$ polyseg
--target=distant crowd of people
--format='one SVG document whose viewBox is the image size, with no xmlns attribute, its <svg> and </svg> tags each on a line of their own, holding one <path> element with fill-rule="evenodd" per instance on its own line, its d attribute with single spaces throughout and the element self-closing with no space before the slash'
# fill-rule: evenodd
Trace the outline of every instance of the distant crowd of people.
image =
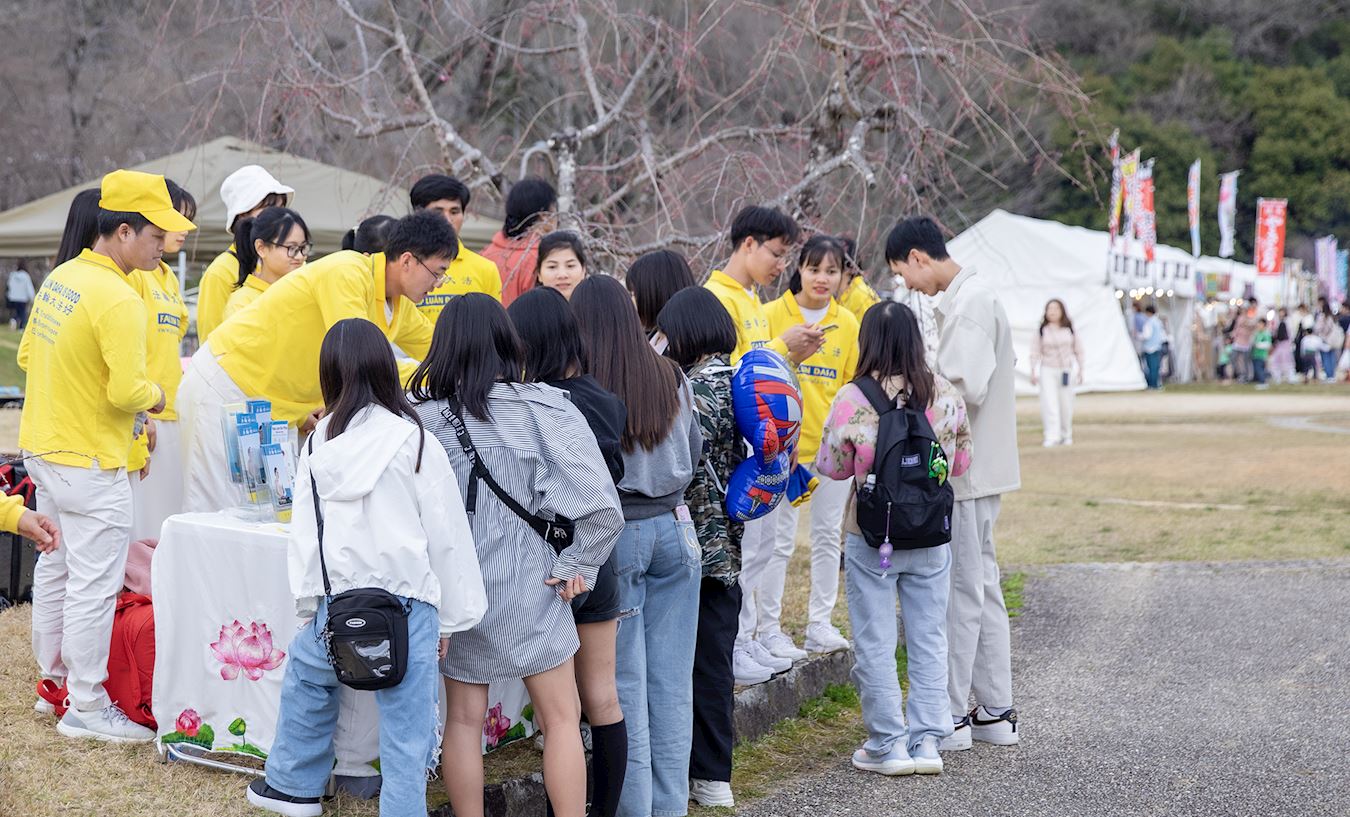
<svg viewBox="0 0 1350 817">
<path fill-rule="evenodd" d="M 1270 384 L 1327 383 L 1350 379 L 1350 301 L 1334 305 L 1325 297 L 1319 297 L 1315 309 L 1303 302 L 1294 308 L 1263 306 L 1252 296 L 1240 306 L 1224 312 L 1212 304 L 1198 309 L 1194 327 L 1194 348 L 1196 363 L 1196 379 L 1229 383 L 1249 383 L 1260 389 L 1268 388 Z"/>
</svg>

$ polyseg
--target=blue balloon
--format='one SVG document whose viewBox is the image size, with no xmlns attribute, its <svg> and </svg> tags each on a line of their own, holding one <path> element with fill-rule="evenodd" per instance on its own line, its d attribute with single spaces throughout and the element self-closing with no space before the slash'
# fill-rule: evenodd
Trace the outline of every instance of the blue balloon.
<svg viewBox="0 0 1350 817">
<path fill-rule="evenodd" d="M 751 447 L 751 455 L 736 469 L 728 483 L 726 505 L 728 516 L 739 521 L 749 521 L 763 516 L 773 509 L 786 493 L 792 472 L 791 459 L 799 438 L 802 418 L 802 400 L 794 368 L 780 355 L 768 349 L 757 347 L 742 357 L 732 379 L 733 408 L 739 431 Z"/>
</svg>

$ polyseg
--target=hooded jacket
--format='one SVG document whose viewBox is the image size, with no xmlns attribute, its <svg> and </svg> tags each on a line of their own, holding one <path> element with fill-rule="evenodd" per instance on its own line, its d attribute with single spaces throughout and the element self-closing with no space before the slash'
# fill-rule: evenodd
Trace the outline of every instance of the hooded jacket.
<svg viewBox="0 0 1350 817">
<path fill-rule="evenodd" d="M 374 587 L 431 604 L 439 610 L 439 633 L 443 637 L 472 628 L 483 618 L 487 603 L 475 549 L 457 481 L 442 446 L 428 433 L 424 438 L 420 471 L 415 471 L 420 436 L 416 425 L 376 405 L 359 412 L 342 434 L 327 440 L 328 417 L 320 422 L 301 453 L 295 485 L 288 562 L 289 581 L 301 617 L 313 616 L 323 591 L 311 478 L 317 486 L 325 524 L 324 555 L 333 596 L 355 588 Z"/>
</svg>

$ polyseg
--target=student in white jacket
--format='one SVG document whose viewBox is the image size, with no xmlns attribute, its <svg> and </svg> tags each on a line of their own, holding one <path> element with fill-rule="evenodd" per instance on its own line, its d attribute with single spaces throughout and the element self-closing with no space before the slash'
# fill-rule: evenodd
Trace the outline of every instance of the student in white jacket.
<svg viewBox="0 0 1350 817">
<path fill-rule="evenodd" d="M 390 343 L 373 323 L 360 318 L 337 321 L 325 336 L 320 353 L 320 381 L 327 414 L 302 450 L 296 479 L 288 563 L 289 580 L 301 618 L 309 618 L 289 646 L 275 742 L 266 764 L 266 776 L 250 784 L 247 798 L 256 806 L 293 817 L 317 817 L 334 760 L 332 735 L 338 718 L 338 680 L 328 660 L 323 634 L 327 617 L 311 478 L 317 487 L 324 524 L 323 555 L 333 595 L 357 588 L 379 587 L 403 599 L 408 605 L 409 652 L 406 675 L 397 686 L 375 692 L 380 714 L 381 815 L 426 815 L 425 775 L 436 750 L 438 656 L 445 655 L 451 635 L 473 628 L 486 613 L 486 595 L 458 484 L 443 447 L 425 433 L 402 392 Z"/>
<path fill-rule="evenodd" d="M 1014 386 L 1014 355 L 1009 321 L 995 290 L 970 267 L 962 268 L 949 255 L 939 227 L 930 217 L 907 218 L 892 229 L 887 239 L 886 257 L 893 272 L 902 276 L 907 287 L 932 297 L 944 293 L 934 312 L 939 331 L 937 371 L 955 386 L 966 403 L 974 452 L 970 471 L 951 479 L 955 494 L 951 544 L 952 562 L 948 617 L 948 680 L 954 732 L 940 744 L 943 751 L 970 749 L 972 739 L 997 745 L 1017 744 L 1017 715 L 1013 708 L 1009 628 L 993 537 L 1002 495 L 1020 488 Z M 976 705 L 967 713 L 972 690 Z"/>
</svg>

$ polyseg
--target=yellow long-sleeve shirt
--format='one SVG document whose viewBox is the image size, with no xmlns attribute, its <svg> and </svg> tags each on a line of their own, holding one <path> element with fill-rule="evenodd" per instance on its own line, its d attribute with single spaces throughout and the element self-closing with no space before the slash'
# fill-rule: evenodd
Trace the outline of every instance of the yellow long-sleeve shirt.
<svg viewBox="0 0 1350 817">
<path fill-rule="evenodd" d="M 799 461 L 803 463 L 814 462 L 822 437 L 824 425 L 838 390 L 853 379 L 857 367 L 859 323 L 853 314 L 832 299 L 825 316 L 819 323 L 823 326 L 835 324 L 838 328 L 826 333 L 822 348 L 798 365 L 797 372 L 803 398 L 803 419 L 798 449 Z M 772 333 L 779 335 L 790 327 L 807 322 L 792 292 L 786 292 L 781 298 L 765 306 Z"/>
<path fill-rule="evenodd" d="M 447 268 L 445 280 L 440 286 L 430 292 L 417 308 L 422 315 L 434 326 L 441 312 L 452 297 L 471 292 L 488 294 L 500 302 L 502 298 L 502 280 L 496 264 L 491 260 L 468 249 L 461 242 L 455 259 Z"/>
<path fill-rule="evenodd" d="M 208 266 L 199 282 L 197 306 L 197 336 L 200 342 L 207 340 L 212 332 L 223 322 L 226 305 L 238 279 L 239 265 L 234 246 L 232 244 L 229 250 L 217 256 Z"/>
<path fill-rule="evenodd" d="M 269 283 L 256 275 L 249 275 L 242 287 L 233 290 L 230 294 L 223 312 L 222 322 L 252 303 L 264 292 L 270 287 Z"/>
<path fill-rule="evenodd" d="M 385 255 L 379 253 L 369 256 L 353 251 L 340 251 L 298 268 L 268 288 L 252 305 L 228 318 L 212 335 L 208 343 L 223 369 L 247 396 L 271 400 L 273 417 L 295 424 L 323 404 L 319 380 L 319 351 L 326 332 L 339 320 L 360 317 L 373 323 L 406 354 L 419 360 L 427 355 L 433 328 L 408 299 L 400 297 L 390 320 L 386 315 L 385 286 Z M 416 366 L 414 362 L 400 361 L 400 376 L 406 381 Z"/>
<path fill-rule="evenodd" d="M 38 294 L 18 354 L 19 365 L 27 372 L 25 402 L 20 424 L 19 446 L 57 464 L 88 468 L 94 460 L 102 470 L 125 467 L 131 447 L 135 413 L 153 408 L 160 400 L 160 390 L 147 374 L 147 311 L 133 284 L 111 259 L 87 249 L 49 274 Z"/>
<path fill-rule="evenodd" d="M 731 360 L 733 364 L 752 348 L 766 347 L 788 358 L 787 345 L 772 332 L 762 303 L 754 292 L 741 286 L 737 281 L 719 270 L 713 270 L 705 285 L 719 300 L 727 310 L 736 326 L 737 336 L 737 345 Z"/>
<path fill-rule="evenodd" d="M 852 280 L 839 299 L 839 304 L 852 313 L 856 320 L 860 323 L 866 311 L 880 300 L 879 296 L 867 283 L 860 274 Z"/>
<path fill-rule="evenodd" d="M 19 522 L 23 514 L 27 510 L 21 496 L 0 496 L 0 531 L 17 534 Z"/>
<path fill-rule="evenodd" d="M 140 295 L 147 309 L 147 375 L 164 389 L 167 407 L 155 419 L 177 421 L 176 395 L 182 376 L 181 343 L 188 326 L 188 312 L 183 302 L 177 277 L 171 268 L 162 262 L 155 270 L 138 270 L 128 279 Z M 150 455 L 147 435 L 143 434 L 135 440 L 127 465 L 129 471 L 142 469 Z"/>
</svg>

